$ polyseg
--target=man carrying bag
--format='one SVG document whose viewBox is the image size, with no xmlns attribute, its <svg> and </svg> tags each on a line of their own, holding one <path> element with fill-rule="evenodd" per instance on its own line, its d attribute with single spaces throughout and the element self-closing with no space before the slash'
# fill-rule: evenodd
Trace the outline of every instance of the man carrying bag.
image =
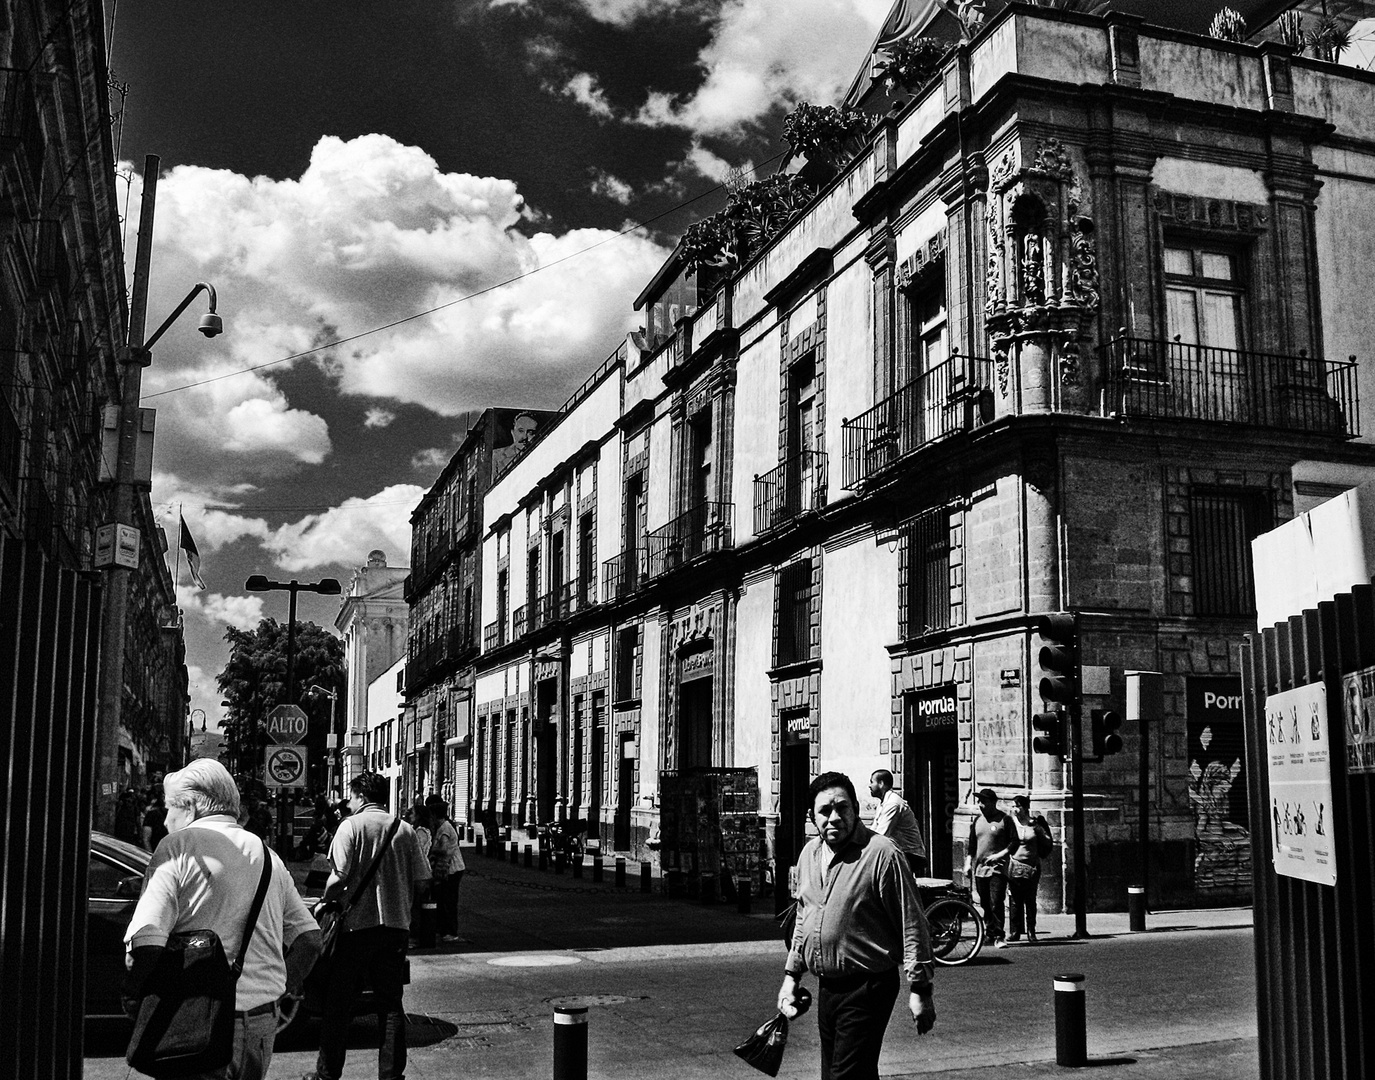
<svg viewBox="0 0 1375 1080">
<path fill-rule="evenodd" d="M 226 769 L 215 760 L 199 759 L 164 779 L 169 834 L 150 860 L 142 892 L 125 936 L 128 970 L 125 992 L 126 1010 L 138 1018 L 127 1058 L 132 1066 L 157 1077 L 213 1077 L 217 1080 L 263 1080 L 270 1064 L 281 1002 L 299 997 L 303 981 L 320 951 L 320 934 L 282 862 L 259 839 L 238 825 L 239 791 Z M 232 1018 L 213 1022 L 232 989 Z M 241 972 L 227 965 L 227 956 L 236 956 Z M 198 1015 L 209 1030 L 196 1031 Z M 194 970 L 206 974 L 185 979 Z"/>
</svg>

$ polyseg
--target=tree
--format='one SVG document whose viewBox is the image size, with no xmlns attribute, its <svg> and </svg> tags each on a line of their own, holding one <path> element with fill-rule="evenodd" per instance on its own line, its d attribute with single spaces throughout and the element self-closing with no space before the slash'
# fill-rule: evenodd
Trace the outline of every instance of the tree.
<svg viewBox="0 0 1375 1080">
<path fill-rule="evenodd" d="M 303 708 L 311 720 L 305 745 L 310 759 L 310 785 L 323 792 L 326 772 L 325 735 L 329 732 L 331 701 L 327 696 L 306 693 L 315 684 L 337 693 L 339 716 L 344 715 L 346 685 L 343 641 L 314 623 L 296 621 L 293 696 L 288 703 L 286 684 L 287 625 L 266 617 L 253 629 L 228 628 L 223 638 L 230 644 L 230 658 L 217 678 L 217 685 L 228 705 L 226 717 L 235 772 L 259 777 L 262 765 L 261 748 L 269 742 L 265 729 L 267 716 L 276 705 L 291 703 Z"/>
</svg>

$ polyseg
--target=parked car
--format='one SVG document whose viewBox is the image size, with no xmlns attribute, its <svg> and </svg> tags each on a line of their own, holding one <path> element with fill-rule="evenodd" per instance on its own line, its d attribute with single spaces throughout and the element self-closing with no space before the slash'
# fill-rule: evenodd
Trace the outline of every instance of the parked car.
<svg viewBox="0 0 1375 1080">
<path fill-rule="evenodd" d="M 125 968 L 124 936 L 140 892 L 145 871 L 151 857 L 147 851 L 104 833 L 92 831 L 88 878 L 87 954 L 85 1013 L 88 1018 L 123 1017 L 120 994 Z"/>
</svg>

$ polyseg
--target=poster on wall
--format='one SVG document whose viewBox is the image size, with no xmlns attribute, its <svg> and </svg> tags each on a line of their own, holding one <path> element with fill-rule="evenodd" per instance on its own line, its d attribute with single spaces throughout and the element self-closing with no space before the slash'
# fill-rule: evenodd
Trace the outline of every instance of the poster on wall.
<svg viewBox="0 0 1375 1080">
<path fill-rule="evenodd" d="M 502 409 L 494 409 L 493 414 L 494 424 L 492 462 L 492 477 L 493 481 L 502 475 L 511 464 L 524 453 L 533 442 L 541 426 L 542 416 L 533 412 Z"/>
<path fill-rule="evenodd" d="M 1345 726 L 1346 758 L 1347 773 L 1351 775 L 1375 773 L 1375 667 L 1371 667 L 1343 676 L 1343 718 Z"/>
<path fill-rule="evenodd" d="M 1277 874 L 1334 886 L 1336 878 L 1333 838 L 1331 765 L 1325 687 L 1321 684 L 1310 684 L 1266 698 L 1265 715 L 1266 750 L 1274 844 L 1271 854 Z"/>
<path fill-rule="evenodd" d="M 1188 791 L 1194 818 L 1195 862 L 1194 870 L 1195 888 L 1203 893 L 1252 888 L 1252 872 L 1247 793 L 1244 768 L 1244 734 L 1241 701 L 1241 676 L 1190 676 L 1186 678 L 1186 727 L 1188 750 Z"/>
</svg>

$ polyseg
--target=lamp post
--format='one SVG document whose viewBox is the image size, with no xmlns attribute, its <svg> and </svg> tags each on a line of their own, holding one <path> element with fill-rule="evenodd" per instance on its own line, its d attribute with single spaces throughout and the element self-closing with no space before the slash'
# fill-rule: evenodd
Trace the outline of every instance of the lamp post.
<svg viewBox="0 0 1375 1080">
<path fill-rule="evenodd" d="M 313 683 L 307 690 L 307 694 L 328 696 L 331 700 L 330 723 L 330 736 L 336 740 L 333 754 L 329 754 L 326 787 L 328 793 L 332 797 L 334 790 L 334 778 L 336 763 L 336 757 L 340 759 L 339 773 L 342 777 L 342 746 L 337 726 L 337 710 L 338 692 Z"/>
<path fill-rule="evenodd" d="M 139 476 L 138 449 L 141 426 L 141 371 L 151 363 L 153 346 L 201 292 L 207 292 L 209 310 L 200 320 L 198 330 L 208 338 L 223 332 L 222 318 L 216 313 L 216 295 L 213 286 L 200 281 L 150 337 L 144 339 L 159 158 L 153 154 L 145 158 L 143 190 L 130 304 L 127 344 L 119 354 L 122 376 L 110 519 L 117 535 L 122 527 L 135 526 L 135 488 L 150 486 L 150 478 Z M 105 570 L 100 649 L 99 700 L 96 758 L 95 824 L 104 829 L 113 829 L 118 770 L 119 731 L 121 726 L 130 568 L 114 561 Z"/>
</svg>

